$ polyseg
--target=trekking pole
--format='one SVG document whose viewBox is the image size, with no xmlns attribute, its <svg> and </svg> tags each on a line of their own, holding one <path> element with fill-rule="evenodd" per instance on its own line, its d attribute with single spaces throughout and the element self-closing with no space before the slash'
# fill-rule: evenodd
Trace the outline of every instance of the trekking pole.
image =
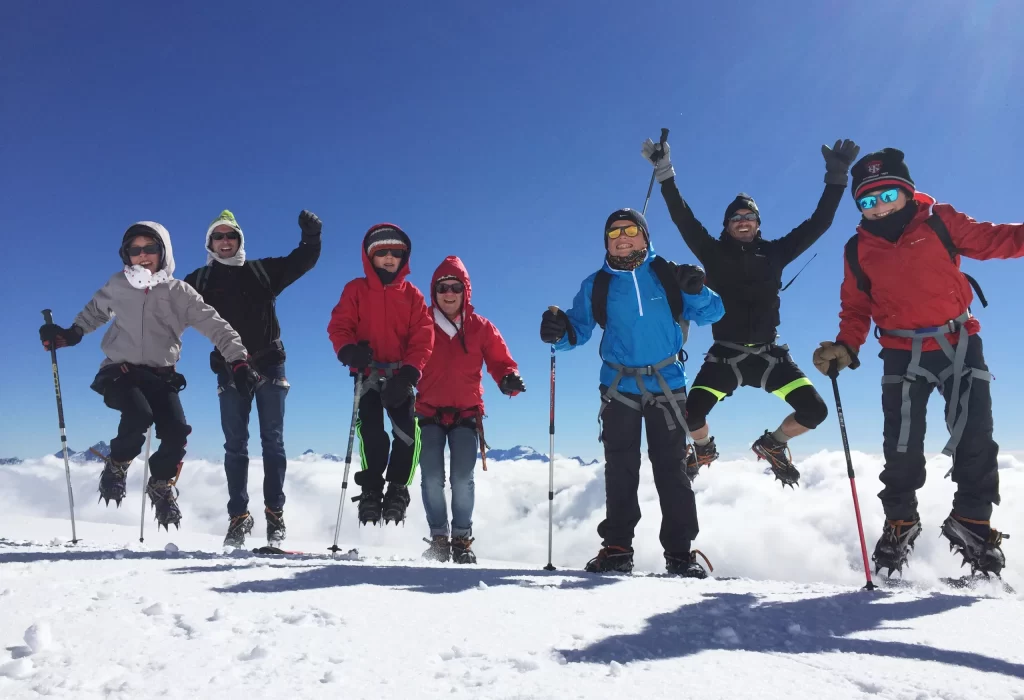
<svg viewBox="0 0 1024 700">
<path fill-rule="evenodd" d="M 348 484 L 348 479 L 352 458 L 359 404 L 364 377 L 361 371 L 357 377 L 355 384 L 352 415 L 345 462 L 342 487 L 333 546 L 328 550 L 332 552 L 333 559 L 339 550 L 338 543 Z"/>
<path fill-rule="evenodd" d="M 661 135 L 659 143 L 662 147 L 662 149 L 658 151 L 652 156 L 655 161 L 655 166 L 652 174 L 643 209 L 641 215 L 645 215 L 646 211 L 655 181 L 655 174 L 658 160 L 664 155 L 664 146 L 667 142 L 669 131 L 667 128 L 661 128 Z"/>
<path fill-rule="evenodd" d="M 146 508 L 148 474 L 152 435 L 152 426 L 150 426 L 147 435 L 145 459 L 143 466 L 142 489 L 142 503 L 140 521 L 140 543 L 144 543 L 144 527 Z"/>
<path fill-rule="evenodd" d="M 74 511 L 74 505 L 65 424 L 63 410 L 55 343 L 51 343 L 50 351 L 51 355 L 52 372 L 55 390 L 60 433 L 66 474 L 72 533 L 72 544 L 77 544 L 78 540 L 76 530 Z M 51 325 L 53 324 L 52 313 L 51 309 L 44 309 L 42 313 L 45 323 Z"/>
<path fill-rule="evenodd" d="M 548 550 L 548 562 L 544 569 L 548 571 L 556 570 L 552 563 L 553 535 L 553 495 L 554 460 L 555 456 L 554 449 L 555 427 L 555 390 L 556 372 L 555 347 L 552 343 L 550 350 L 550 412 L 549 433 L 550 437 L 549 468 L 549 479 L 548 502 L 549 507 Z M 557 315 L 559 308 L 551 305 L 548 310 Z"/>
<path fill-rule="evenodd" d="M 835 400 L 838 418 L 844 449 L 856 517 L 866 579 L 865 590 L 873 590 L 877 588 L 873 583 L 869 564 L 855 480 L 855 476 L 844 417 L 837 380 L 838 372 L 838 364 L 836 360 L 832 360 L 829 367 L 829 375 L 831 379 Z"/>
</svg>

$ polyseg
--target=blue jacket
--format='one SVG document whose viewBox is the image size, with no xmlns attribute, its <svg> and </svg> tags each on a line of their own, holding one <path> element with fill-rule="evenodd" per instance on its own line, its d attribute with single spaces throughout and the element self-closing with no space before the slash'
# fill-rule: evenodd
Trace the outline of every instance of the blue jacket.
<svg viewBox="0 0 1024 700">
<path fill-rule="evenodd" d="M 683 345 L 682 331 L 673 318 L 665 291 L 650 265 L 655 253 L 651 246 L 645 262 L 631 272 L 614 270 L 605 263 L 603 269 L 611 273 L 607 302 L 607 322 L 599 353 L 604 361 L 599 378 L 602 385 L 610 386 L 617 373 L 607 362 L 630 367 L 653 365 L 671 356 L 678 355 Z M 592 310 L 591 298 L 596 272 L 584 280 L 567 314 L 576 334 L 576 346 L 570 345 L 568 332 L 554 347 L 559 351 L 568 350 L 586 343 L 590 338 L 596 325 Z M 714 323 L 724 316 L 724 306 L 718 294 L 706 287 L 697 295 L 682 294 L 684 305 L 683 318 L 702 326 Z M 660 370 L 671 389 L 676 390 L 686 386 L 687 380 L 683 363 L 677 359 L 675 363 Z M 618 391 L 636 394 L 641 393 L 633 377 L 623 377 Z M 655 393 L 662 393 L 655 376 L 644 376 L 646 388 Z"/>
</svg>

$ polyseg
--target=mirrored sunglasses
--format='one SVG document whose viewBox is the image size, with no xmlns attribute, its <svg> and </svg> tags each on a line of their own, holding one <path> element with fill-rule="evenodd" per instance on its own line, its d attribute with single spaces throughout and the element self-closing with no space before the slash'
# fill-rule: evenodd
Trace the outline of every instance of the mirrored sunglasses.
<svg viewBox="0 0 1024 700">
<path fill-rule="evenodd" d="M 758 215 L 752 212 L 745 214 L 735 214 L 729 218 L 729 222 L 733 222 L 747 221 L 756 222 L 758 219 Z"/>
<path fill-rule="evenodd" d="M 879 200 L 884 203 L 892 203 L 896 201 L 899 195 L 899 188 L 892 188 L 881 192 L 876 195 L 867 195 L 856 200 L 861 210 L 871 209 L 878 205 Z"/>
<path fill-rule="evenodd" d="M 638 225 L 630 225 L 628 226 L 618 227 L 612 228 L 606 231 L 606 236 L 610 239 L 616 239 L 622 235 L 632 238 L 640 234 L 642 230 Z"/>
</svg>

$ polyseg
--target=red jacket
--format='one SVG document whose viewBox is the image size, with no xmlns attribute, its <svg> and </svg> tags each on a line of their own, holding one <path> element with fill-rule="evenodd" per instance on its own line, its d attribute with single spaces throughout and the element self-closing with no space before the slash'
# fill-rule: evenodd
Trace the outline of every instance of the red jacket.
<svg viewBox="0 0 1024 700">
<path fill-rule="evenodd" d="M 434 321 L 434 348 L 418 385 L 417 412 L 425 416 L 433 416 L 438 408 L 478 409 L 483 412 L 482 366 L 486 360 L 488 372 L 498 384 L 505 375 L 518 372 L 518 367 L 512 358 L 500 333 L 491 322 L 474 312 L 471 302 L 471 289 L 469 276 L 461 260 L 455 256 L 448 256 L 433 273 L 431 289 L 435 291 L 439 278 L 453 274 L 465 287 L 460 329 L 457 333 L 454 326 L 437 307 L 433 292 L 431 309 Z"/>
<path fill-rule="evenodd" d="M 386 286 L 381 282 L 366 251 L 366 236 L 363 241 L 362 254 L 363 265 L 366 276 L 352 280 L 344 287 L 340 300 L 333 310 L 327 330 L 336 354 L 344 346 L 367 340 L 372 348 L 374 361 L 388 363 L 399 362 L 413 367 L 422 373 L 430 356 L 434 339 L 433 322 L 422 293 L 405 279 L 409 272 L 409 260 L 411 256 L 411 242 L 406 234 L 392 224 L 377 224 L 366 233 L 367 237 L 378 228 L 391 225 L 405 238 L 409 251 L 394 281 Z"/>
<path fill-rule="evenodd" d="M 881 329 L 915 329 L 939 326 L 967 311 L 973 299 L 973 293 L 969 283 L 959 269 L 959 255 L 954 265 L 937 234 L 923 222 L 933 213 L 938 214 L 947 227 L 954 244 L 963 255 L 980 260 L 1024 256 L 1024 224 L 997 224 L 978 222 L 947 204 L 938 204 L 928 195 L 918 192 L 914 197 L 920 209 L 895 244 L 858 226 L 858 260 L 871 285 L 871 297 L 859 289 L 848 263 L 844 262 L 844 278 L 841 288 L 840 328 L 837 340 L 857 352 L 866 340 L 872 320 Z M 911 339 L 883 335 L 880 340 L 882 348 L 911 349 Z M 965 324 L 970 335 L 981 330 L 977 318 L 972 318 Z M 934 339 L 924 339 L 923 351 L 936 350 L 940 347 Z M 955 342 L 956 334 L 948 334 L 950 341 Z"/>
</svg>

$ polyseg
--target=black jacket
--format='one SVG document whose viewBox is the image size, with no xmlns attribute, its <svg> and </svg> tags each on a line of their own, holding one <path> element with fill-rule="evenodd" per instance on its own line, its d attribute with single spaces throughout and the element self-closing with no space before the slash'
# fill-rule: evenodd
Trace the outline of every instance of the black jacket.
<svg viewBox="0 0 1024 700">
<path fill-rule="evenodd" d="M 711 327 L 714 339 L 743 344 L 759 344 L 775 342 L 780 321 L 779 311 L 783 269 L 812 245 L 831 225 L 845 189 L 842 185 L 827 185 L 812 216 L 783 237 L 775 240 L 764 240 L 759 233 L 749 244 L 740 243 L 723 230 L 718 238 L 712 237 L 680 195 L 673 177 L 662 183 L 662 193 L 672 218 L 687 245 L 705 268 L 707 285 L 721 296 L 725 307 L 725 316 Z"/>
<path fill-rule="evenodd" d="M 278 364 L 286 359 L 280 337 L 280 328 L 275 308 L 275 299 L 283 290 L 315 266 L 321 251 L 320 237 L 303 237 L 298 247 L 285 257 L 271 257 L 259 259 L 270 280 L 271 286 L 269 290 L 260 282 L 249 261 L 238 267 L 213 263 L 203 289 L 199 291 L 203 297 L 239 334 L 245 347 L 254 359 L 257 368 Z M 223 365 L 223 358 L 215 349 L 211 355 L 211 366 L 215 371 Z M 195 287 L 199 268 L 185 277 L 185 282 Z"/>
</svg>

